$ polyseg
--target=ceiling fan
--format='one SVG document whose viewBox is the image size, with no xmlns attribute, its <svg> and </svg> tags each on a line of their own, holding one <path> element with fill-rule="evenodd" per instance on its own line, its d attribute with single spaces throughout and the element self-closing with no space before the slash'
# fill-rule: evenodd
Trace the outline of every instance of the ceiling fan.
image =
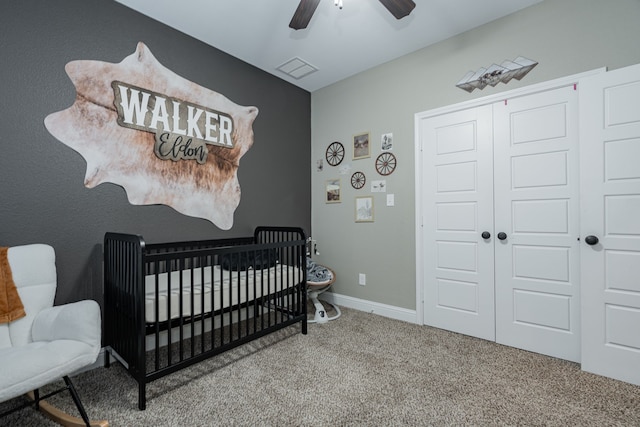
<svg viewBox="0 0 640 427">
<path fill-rule="evenodd" d="M 289 27 L 295 30 L 303 29 L 307 27 L 320 1 L 321 0 L 301 0 L 289 24 Z M 400 19 L 410 14 L 416 5 L 413 0 L 379 0 L 389 11 L 396 19 Z"/>
</svg>

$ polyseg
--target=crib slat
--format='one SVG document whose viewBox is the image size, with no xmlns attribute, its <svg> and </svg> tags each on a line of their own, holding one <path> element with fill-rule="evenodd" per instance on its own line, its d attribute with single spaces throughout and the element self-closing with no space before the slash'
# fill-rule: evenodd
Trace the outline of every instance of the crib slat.
<svg viewBox="0 0 640 427">
<path fill-rule="evenodd" d="M 154 327 L 155 326 L 154 336 L 155 340 L 155 349 L 154 353 L 155 357 L 155 369 L 158 370 L 160 369 L 160 325 L 159 302 L 159 298 L 156 297 L 154 300 L 155 302 L 154 307 L 155 315 L 154 319 L 155 319 Z M 157 261 L 153 264 L 155 268 L 155 295 L 160 295 L 159 288 L 160 283 L 159 276 L 159 262 Z"/>
<path fill-rule="evenodd" d="M 215 277 L 214 262 L 214 258 L 212 255 L 209 259 L 211 264 L 211 269 L 210 278 L 211 288 L 210 299 L 211 307 L 212 311 L 215 311 L 215 299 L 216 295 L 215 288 Z M 211 349 L 215 348 L 215 330 L 216 332 L 215 323 L 215 316 L 212 316 L 211 321 L 211 332 L 210 337 L 211 345 Z M 205 346 L 204 339 L 202 341 L 202 352 L 204 353 Z M 204 332 L 204 318 L 203 316 L 202 326 Z M 222 277 L 220 277 L 220 283 L 222 283 Z M 204 295 L 203 298 L 203 303 L 204 301 Z"/>
<path fill-rule="evenodd" d="M 181 361 L 183 360 L 184 346 L 184 296 L 183 292 L 184 282 L 184 272 L 186 267 L 185 264 L 185 258 L 180 258 L 176 261 L 178 262 L 179 284 L 179 298 L 178 296 L 179 304 L 179 338 L 178 342 L 179 346 L 179 351 L 178 360 Z"/>
</svg>

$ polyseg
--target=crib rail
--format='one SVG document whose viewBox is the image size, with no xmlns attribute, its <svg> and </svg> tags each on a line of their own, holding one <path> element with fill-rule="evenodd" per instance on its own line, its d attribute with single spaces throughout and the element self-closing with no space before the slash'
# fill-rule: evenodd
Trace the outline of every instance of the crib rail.
<svg viewBox="0 0 640 427">
<path fill-rule="evenodd" d="M 146 383 L 285 327 L 300 322 L 303 335 L 307 333 L 306 311 L 306 239 L 302 229 L 290 227 L 257 227 L 253 237 L 233 239 L 154 244 L 146 244 L 141 236 L 113 233 L 106 233 L 104 242 L 105 270 L 105 337 L 108 349 L 127 365 L 129 371 L 139 384 L 139 409 L 146 407 L 145 387 Z"/>
</svg>

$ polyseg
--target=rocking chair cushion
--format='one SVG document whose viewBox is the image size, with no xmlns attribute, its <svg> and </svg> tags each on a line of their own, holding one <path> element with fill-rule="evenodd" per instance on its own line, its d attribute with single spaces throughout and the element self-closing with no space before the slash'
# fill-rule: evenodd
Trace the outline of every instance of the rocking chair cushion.
<svg viewBox="0 0 640 427">
<path fill-rule="evenodd" d="M 101 329 L 100 309 L 97 303 L 92 300 L 86 300 L 64 305 L 51 307 L 40 312 L 34 320 L 32 328 L 32 341 L 72 340 L 84 342 L 89 345 L 96 357 L 100 349 L 100 335 L 95 333 Z"/>
<path fill-rule="evenodd" d="M 3 375 L 0 379 L 0 402 L 20 395 L 60 378 L 94 362 L 100 350 L 100 310 L 96 301 L 86 300 L 78 302 L 49 308 L 39 313 L 33 324 L 32 334 L 34 341 L 26 345 L 0 349 L 0 360 L 2 364 Z"/>
<path fill-rule="evenodd" d="M 65 340 L 46 342 L 34 342 L 25 346 L 0 349 L 0 356 L 3 372 L 0 390 L 0 402 L 13 398 L 57 380 L 95 361 L 91 347 L 87 344 L 79 341 Z"/>
</svg>

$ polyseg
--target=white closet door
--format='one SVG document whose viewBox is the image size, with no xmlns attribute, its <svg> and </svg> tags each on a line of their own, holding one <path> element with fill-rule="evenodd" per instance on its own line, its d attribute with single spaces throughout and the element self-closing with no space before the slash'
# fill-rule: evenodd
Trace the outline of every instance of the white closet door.
<svg viewBox="0 0 640 427">
<path fill-rule="evenodd" d="M 503 344 L 573 361 L 580 361 L 579 223 L 578 106 L 577 91 L 571 86 L 512 99 L 494 104 L 494 127 L 495 233 L 496 341 Z M 506 233 L 506 238 L 501 241 L 499 233 Z"/>
<path fill-rule="evenodd" d="M 581 190 L 582 328 L 584 332 L 582 343 L 582 366 L 584 370 L 640 385 L 640 64 L 585 79 L 580 82 Z M 587 235 L 599 238 L 598 244 L 592 240 L 585 242 Z"/>
<path fill-rule="evenodd" d="M 494 299 L 493 238 L 483 239 L 482 232 L 486 231 L 493 234 L 493 163 L 491 105 L 423 119 L 421 123 L 422 159 L 424 202 L 423 208 L 424 276 L 423 290 L 424 296 L 424 323 L 429 325 L 490 340 L 495 340 L 494 317 Z"/>
</svg>

